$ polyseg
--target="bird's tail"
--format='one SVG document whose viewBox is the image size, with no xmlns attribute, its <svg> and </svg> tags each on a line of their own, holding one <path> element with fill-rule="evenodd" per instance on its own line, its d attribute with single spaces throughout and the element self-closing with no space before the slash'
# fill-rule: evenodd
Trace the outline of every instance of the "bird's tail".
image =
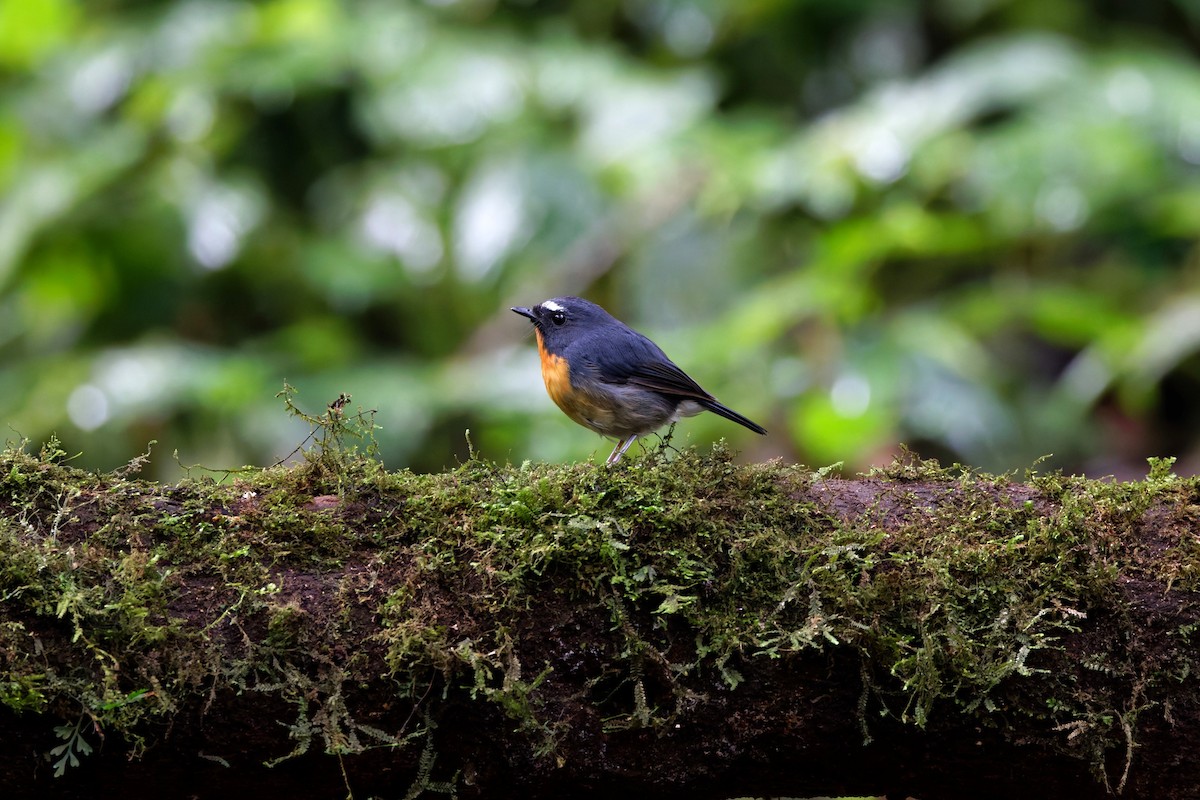
<svg viewBox="0 0 1200 800">
<path fill-rule="evenodd" d="M 727 407 L 715 400 L 705 399 L 700 399 L 695 401 L 708 410 L 737 423 L 759 434 L 765 434 L 768 432 L 764 428 L 751 420 Z"/>
</svg>

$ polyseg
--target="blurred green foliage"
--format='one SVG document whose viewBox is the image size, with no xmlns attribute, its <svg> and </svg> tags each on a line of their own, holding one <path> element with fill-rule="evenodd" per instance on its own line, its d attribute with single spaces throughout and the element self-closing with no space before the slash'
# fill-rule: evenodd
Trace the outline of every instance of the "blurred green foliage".
<svg viewBox="0 0 1200 800">
<path fill-rule="evenodd" d="M 563 418 L 543 393 L 527 324 L 506 309 L 566 293 L 587 295 L 652 337 L 711 392 L 772 431 L 762 440 L 709 414 L 683 423 L 675 442 L 728 436 L 746 455 L 865 466 L 908 442 L 921 452 L 996 470 L 1021 469 L 1049 452 L 1054 466 L 1122 476 L 1143 473 L 1146 455 L 1180 455 L 1180 472 L 1200 470 L 1200 258 L 1200 5 L 1183 0 L 1125 4 L 1084 0 L 593 0 L 577 3 L 531 0 L 90 2 L 0 0 L 0 417 L 14 438 L 58 436 L 86 465 L 113 468 L 157 440 L 156 477 L 174 478 L 180 461 L 218 467 L 275 461 L 306 435 L 274 396 L 286 379 L 314 412 L 344 390 L 375 410 L 385 464 L 436 470 L 466 455 L 465 429 L 486 458 L 563 460 L 607 453 L 608 445 Z"/>
</svg>

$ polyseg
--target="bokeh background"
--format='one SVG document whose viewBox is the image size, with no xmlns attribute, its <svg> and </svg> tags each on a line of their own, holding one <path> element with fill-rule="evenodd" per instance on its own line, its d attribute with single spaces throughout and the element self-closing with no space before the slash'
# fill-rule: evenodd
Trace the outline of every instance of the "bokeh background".
<svg viewBox="0 0 1200 800">
<path fill-rule="evenodd" d="M 438 471 L 467 457 L 466 429 L 477 452 L 496 460 L 604 458 L 611 446 L 562 417 L 543 392 L 528 323 L 506 309 L 564 293 L 588 296 L 649 335 L 711 392 L 771 430 L 763 439 L 709 414 L 683 423 L 676 445 L 727 437 L 747 461 L 773 457 L 857 469 L 889 458 L 903 442 L 921 454 L 995 471 L 1055 468 L 1125 478 L 1145 474 L 1147 456 L 1178 456 L 1177 473 L 1200 471 L 1200 3 L 1189 0 L 586 0 L 361 0 L 0 1 L 0 420 L 10 441 L 58 436 L 79 465 L 112 470 L 157 441 L 148 475 L 169 480 L 193 463 L 216 468 L 273 463 L 308 433 L 275 396 L 286 380 L 313 413 L 344 391 L 376 415 L 380 453 L 388 467 Z"/>
</svg>

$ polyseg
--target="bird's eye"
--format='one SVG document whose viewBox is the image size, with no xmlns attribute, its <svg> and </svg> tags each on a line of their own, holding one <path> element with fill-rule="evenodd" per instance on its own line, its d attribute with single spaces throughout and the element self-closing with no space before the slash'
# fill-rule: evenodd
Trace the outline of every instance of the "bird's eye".
<svg viewBox="0 0 1200 800">
<path fill-rule="evenodd" d="M 565 324 L 567 318 L 565 313 L 561 311 L 556 311 L 551 314 L 550 320 L 557 326 Z"/>
</svg>

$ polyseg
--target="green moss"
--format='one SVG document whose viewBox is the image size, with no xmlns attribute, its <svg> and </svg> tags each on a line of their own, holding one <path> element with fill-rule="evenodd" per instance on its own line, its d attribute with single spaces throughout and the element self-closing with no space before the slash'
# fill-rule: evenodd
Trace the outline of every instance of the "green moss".
<svg viewBox="0 0 1200 800">
<path fill-rule="evenodd" d="M 1050 667 L 1059 649 L 1097 614 L 1120 615 L 1127 606 L 1117 576 L 1133 573 L 1190 592 L 1200 577 L 1200 546 L 1191 534 L 1200 506 L 1197 481 L 1176 478 L 1160 461 L 1144 482 L 1129 484 L 1032 474 L 1026 484 L 906 457 L 861 479 L 875 501 L 850 515 L 821 498 L 843 485 L 795 466 L 737 466 L 727 450 L 630 460 L 613 469 L 583 465 L 498 465 L 475 459 L 446 474 L 389 473 L 368 455 L 328 445 L 298 464 L 156 487 L 122 475 L 88 475 L 63 466 L 60 454 L 0 453 L 0 649 L 0 703 L 20 712 L 51 711 L 70 722 L 79 714 L 136 739 L 148 720 L 224 688 L 275 692 L 293 705 L 294 756 L 316 741 L 336 753 L 400 744 L 407 731 L 378 731 L 358 721 L 345 699 L 348 688 L 387 680 L 399 698 L 417 703 L 434 682 L 500 708 L 546 754 L 561 733 L 544 706 L 564 690 L 535 638 L 554 630 L 554 613 L 604 621 L 591 638 L 597 670 L 587 689 L 611 729 L 662 726 L 704 699 L 697 688 L 715 677 L 733 691 L 756 662 L 804 653 L 848 656 L 862 666 L 864 731 L 880 713 L 917 726 L 947 714 L 969 714 L 981 725 L 1002 726 L 1013 714 L 1035 721 L 1046 738 L 1101 765 L 1104 750 L 1129 743 L 1139 713 L 1168 692 L 1195 691 L 1195 650 L 1182 646 L 1151 659 L 1125 641 L 1090 641 L 1083 661 L 1085 670 L 1122 677 L 1123 696 Z M 1131 534 L 1148 513 L 1163 517 L 1156 540 L 1130 544 Z M 25 629 L 31 618 L 59 635 L 45 636 Z M 1173 635 L 1185 644 L 1196 636 L 1186 624 Z"/>
</svg>

